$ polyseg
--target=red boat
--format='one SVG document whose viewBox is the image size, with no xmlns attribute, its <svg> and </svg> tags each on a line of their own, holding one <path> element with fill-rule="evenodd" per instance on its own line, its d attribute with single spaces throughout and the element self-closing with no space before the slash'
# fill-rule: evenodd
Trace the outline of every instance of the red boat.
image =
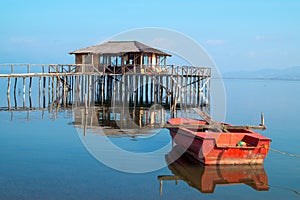
<svg viewBox="0 0 300 200">
<path fill-rule="evenodd" d="M 271 139 L 251 130 L 245 126 L 235 126 L 223 123 L 215 123 L 213 126 L 206 121 L 187 118 L 173 118 L 168 121 L 170 133 L 174 142 L 184 148 L 194 157 L 205 165 L 218 164 L 263 164 L 265 158 L 268 152 Z"/>
</svg>

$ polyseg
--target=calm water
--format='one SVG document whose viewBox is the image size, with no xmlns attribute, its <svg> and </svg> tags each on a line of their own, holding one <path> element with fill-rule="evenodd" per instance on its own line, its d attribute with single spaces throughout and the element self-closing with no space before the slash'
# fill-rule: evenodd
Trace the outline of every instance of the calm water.
<svg viewBox="0 0 300 200">
<path fill-rule="evenodd" d="M 264 168 L 255 168 L 236 167 L 229 169 L 219 168 L 215 169 L 205 168 L 189 162 L 188 158 L 184 157 L 177 164 L 149 173 L 136 174 L 120 172 L 110 168 L 97 161 L 85 148 L 81 141 L 82 133 L 77 131 L 72 124 L 73 120 L 70 111 L 60 111 L 55 121 L 52 113 L 37 111 L 33 112 L 16 112 L 0 111 L 0 199 L 252 199 L 300 199 L 300 159 L 277 153 L 271 151 L 265 161 Z M 264 112 L 268 129 L 262 133 L 272 138 L 271 148 L 300 155 L 300 120 L 299 116 L 300 110 L 300 82 L 290 81 L 243 80 L 224 80 L 227 94 L 227 114 L 226 121 L 235 124 L 258 124 L 260 112 Z M 130 137 L 112 138 L 111 140 L 122 148 L 132 151 L 151 151 L 170 142 L 170 137 L 167 130 L 163 130 L 151 137 Z M 216 185 L 210 190 L 204 189 L 214 182 L 208 182 L 204 178 L 207 173 L 221 174 L 214 183 L 221 183 Z M 178 180 L 178 184 L 174 181 L 164 181 L 160 192 L 160 182 L 157 177 L 163 175 L 175 175 L 184 180 Z M 227 184 L 223 180 L 236 175 L 237 179 L 232 181 L 239 184 Z M 264 186 L 261 191 L 255 190 L 253 184 L 257 176 L 259 186 Z M 166 158 L 163 154 L 158 159 L 164 161 L 174 154 L 168 149 Z M 93 134 L 88 131 L 86 138 L 96 139 L 103 136 Z M 5 106 L 6 96 L 1 96 L 0 104 Z M 4 94 L 6 88 L 1 88 L 0 93 Z M 108 151 L 104 153 L 110 155 Z M 115 159 L 112 155 L 111 159 Z"/>
</svg>

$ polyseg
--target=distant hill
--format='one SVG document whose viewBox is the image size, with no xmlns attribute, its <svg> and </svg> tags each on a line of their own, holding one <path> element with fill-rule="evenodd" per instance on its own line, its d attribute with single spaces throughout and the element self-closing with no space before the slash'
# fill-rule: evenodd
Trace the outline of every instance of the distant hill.
<svg viewBox="0 0 300 200">
<path fill-rule="evenodd" d="M 222 74 L 223 78 L 228 78 L 247 79 L 267 79 L 286 80 L 300 80 L 300 66 L 296 66 L 298 67 L 292 67 L 284 69 L 265 69 L 254 71 L 240 71 L 230 72 Z"/>
</svg>

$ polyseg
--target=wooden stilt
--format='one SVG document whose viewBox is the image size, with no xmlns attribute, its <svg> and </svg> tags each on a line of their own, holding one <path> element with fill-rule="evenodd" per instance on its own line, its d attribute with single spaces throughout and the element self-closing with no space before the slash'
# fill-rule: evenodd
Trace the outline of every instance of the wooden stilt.
<svg viewBox="0 0 300 200">
<path fill-rule="evenodd" d="M 32 77 L 30 77 L 29 80 L 29 96 L 31 96 L 32 90 Z"/>
<path fill-rule="evenodd" d="M 148 100 L 149 94 L 149 76 L 147 75 L 145 75 L 146 77 L 145 92 L 145 97 L 147 107 L 149 104 L 149 98 Z"/>
<path fill-rule="evenodd" d="M 14 102 L 15 108 L 19 107 L 17 105 L 17 97 L 16 93 L 17 87 L 17 78 L 15 78 L 14 87 Z"/>
<path fill-rule="evenodd" d="M 7 100 L 8 104 L 7 102 L 8 106 L 9 111 L 10 109 L 10 87 L 11 83 L 10 78 L 8 78 L 8 82 L 7 91 Z"/>
<path fill-rule="evenodd" d="M 26 90 L 26 79 L 27 78 L 23 77 L 23 106 L 25 109 L 26 105 L 26 92 L 25 94 Z"/>
<path fill-rule="evenodd" d="M 8 78 L 8 82 L 7 91 L 7 95 L 10 95 L 10 92 L 11 82 L 10 78 Z"/>
<path fill-rule="evenodd" d="M 65 108 L 66 106 L 66 102 L 67 96 L 66 98 L 67 87 L 66 82 L 67 84 L 66 77 L 65 75 L 63 78 L 63 103 Z"/>
</svg>

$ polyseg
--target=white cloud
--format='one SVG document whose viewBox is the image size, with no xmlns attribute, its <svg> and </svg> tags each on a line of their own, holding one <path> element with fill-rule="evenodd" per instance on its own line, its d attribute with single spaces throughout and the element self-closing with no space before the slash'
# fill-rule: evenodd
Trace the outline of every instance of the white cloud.
<svg viewBox="0 0 300 200">
<path fill-rule="evenodd" d="M 249 51 L 247 54 L 248 57 L 256 57 L 257 53 L 254 51 Z"/>
<path fill-rule="evenodd" d="M 162 46 L 166 48 L 166 47 L 171 48 L 177 45 L 175 44 L 174 43 L 174 42 L 166 38 L 162 38 L 159 37 L 155 38 L 152 40 L 151 41 L 151 45 L 155 46 L 160 47 Z"/>
<path fill-rule="evenodd" d="M 214 45 L 214 46 L 218 45 L 222 45 L 226 42 L 223 40 L 207 40 L 205 43 L 209 45 Z"/>
<path fill-rule="evenodd" d="M 256 35 L 255 38 L 255 40 L 260 41 L 262 41 L 267 39 L 266 36 L 262 35 Z"/>
</svg>

